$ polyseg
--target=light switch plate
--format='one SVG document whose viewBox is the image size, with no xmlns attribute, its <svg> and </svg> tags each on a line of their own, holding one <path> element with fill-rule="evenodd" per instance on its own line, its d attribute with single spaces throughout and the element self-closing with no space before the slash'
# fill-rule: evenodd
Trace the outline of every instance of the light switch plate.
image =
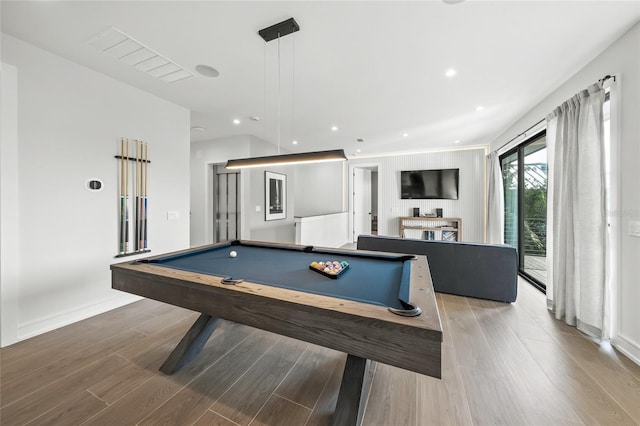
<svg viewBox="0 0 640 426">
<path fill-rule="evenodd" d="M 262 211 L 261 210 L 261 206 L 259 205 L 258 205 L 255 207 L 255 211 L 258 212 Z"/>
<path fill-rule="evenodd" d="M 179 218 L 179 212 L 177 211 L 168 211 L 167 214 L 167 220 L 171 221 L 174 220 L 178 220 Z"/>
<path fill-rule="evenodd" d="M 640 221 L 634 220 L 630 220 L 629 222 L 628 229 L 629 227 L 628 232 L 630 236 L 640 237 Z"/>
</svg>

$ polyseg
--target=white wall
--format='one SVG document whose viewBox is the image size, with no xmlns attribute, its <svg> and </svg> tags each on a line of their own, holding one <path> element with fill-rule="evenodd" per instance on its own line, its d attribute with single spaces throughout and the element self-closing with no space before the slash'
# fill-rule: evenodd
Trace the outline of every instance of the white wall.
<svg viewBox="0 0 640 426">
<path fill-rule="evenodd" d="M 117 161 L 113 156 L 118 153 L 120 136 L 148 141 L 151 164 L 149 170 L 149 245 L 152 252 L 160 253 L 187 247 L 189 234 L 189 111 L 9 36 L 2 34 L 2 61 L 15 66 L 18 74 L 18 149 L 17 168 L 19 224 L 17 228 L 20 244 L 16 249 L 19 260 L 18 300 L 18 338 L 29 337 L 132 301 L 134 297 L 111 289 L 109 265 L 117 260 Z M 84 188 L 88 178 L 103 179 L 104 189 L 99 192 L 90 192 Z M 167 211 L 178 212 L 179 220 L 167 221 Z"/>
<path fill-rule="evenodd" d="M 617 130 L 619 135 L 619 191 L 620 209 L 613 214 L 618 223 L 620 246 L 620 268 L 616 299 L 618 312 L 617 323 L 617 335 L 613 340 L 614 345 L 640 364 L 640 311 L 637 306 L 640 296 L 640 238 L 630 236 L 628 232 L 629 220 L 640 220 L 640 193 L 638 186 L 640 175 L 640 23 L 634 27 L 525 115 L 492 144 L 492 149 L 496 149 L 537 121 L 542 119 L 557 106 L 576 93 L 606 75 L 616 75 L 619 113 L 619 125 Z"/>
<path fill-rule="evenodd" d="M 349 166 L 366 165 L 378 165 L 378 234 L 386 236 L 399 236 L 399 216 L 412 216 L 412 208 L 419 207 L 422 213 L 432 212 L 436 208 L 443 208 L 443 217 L 458 217 L 463 219 L 463 241 L 484 242 L 484 217 L 485 195 L 484 183 L 485 169 L 485 148 L 457 150 L 406 155 L 374 157 L 349 160 Z M 459 200 L 402 200 L 400 192 L 400 171 L 405 170 L 442 169 L 446 168 L 460 168 Z"/>
<path fill-rule="evenodd" d="M 346 210 L 347 208 L 343 201 L 343 191 L 346 191 L 344 182 L 346 162 L 330 162 L 328 163 L 321 163 L 297 165 L 294 172 L 295 184 L 295 209 L 294 213 L 296 217 L 306 217 L 341 212 Z"/>
<path fill-rule="evenodd" d="M 348 220 L 349 212 L 345 211 L 340 213 L 326 214 L 315 216 L 295 217 L 295 243 L 302 245 L 338 248 L 348 243 Z"/>
<path fill-rule="evenodd" d="M 18 249 L 20 240 L 18 231 L 19 227 L 18 194 L 18 127 L 17 110 L 18 101 L 17 84 L 17 68 L 2 62 L 0 92 L 0 306 L 0 347 L 17 341 L 19 262 Z"/>
</svg>

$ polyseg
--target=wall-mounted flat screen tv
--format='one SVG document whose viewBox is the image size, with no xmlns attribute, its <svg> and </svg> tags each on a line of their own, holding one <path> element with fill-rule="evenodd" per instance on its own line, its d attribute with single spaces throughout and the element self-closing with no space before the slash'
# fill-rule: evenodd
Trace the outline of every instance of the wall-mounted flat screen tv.
<svg viewBox="0 0 640 426">
<path fill-rule="evenodd" d="M 458 199 L 459 175 L 459 169 L 440 169 L 435 170 L 401 171 L 401 199 Z"/>
</svg>

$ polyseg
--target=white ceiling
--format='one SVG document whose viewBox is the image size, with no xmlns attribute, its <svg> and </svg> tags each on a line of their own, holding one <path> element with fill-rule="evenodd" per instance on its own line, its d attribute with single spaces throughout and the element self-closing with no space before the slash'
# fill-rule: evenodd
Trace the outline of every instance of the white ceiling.
<svg viewBox="0 0 640 426">
<path fill-rule="evenodd" d="M 276 144 L 278 137 L 278 92 L 281 100 L 280 145 L 294 152 L 344 148 L 348 156 L 360 149 L 362 155 L 488 144 L 518 119 L 640 20 L 640 1 L 469 1 L 449 6 L 440 1 L 253 2 L 185 1 L 21 1 L 1 1 L 2 31 L 191 110 L 192 125 L 206 128 L 205 132 L 191 131 L 192 142 L 248 133 Z M 88 41 L 113 26 L 194 73 L 197 64 L 208 64 L 221 72 L 216 79 L 198 75 L 173 83 L 163 82 L 95 49 Z M 277 41 L 265 43 L 256 31 L 294 16 L 302 30 L 281 39 L 279 63 Z M 448 79 L 443 73 L 450 67 L 457 69 L 457 76 Z M 278 91 L 278 63 L 281 74 L 281 87 Z M 250 121 L 249 116 L 260 116 L 260 122 Z M 238 126 L 232 123 L 234 117 L 242 120 Z M 295 147 L 290 143 L 294 138 L 300 141 Z M 333 124 L 340 128 L 334 133 L 330 128 Z"/>
</svg>

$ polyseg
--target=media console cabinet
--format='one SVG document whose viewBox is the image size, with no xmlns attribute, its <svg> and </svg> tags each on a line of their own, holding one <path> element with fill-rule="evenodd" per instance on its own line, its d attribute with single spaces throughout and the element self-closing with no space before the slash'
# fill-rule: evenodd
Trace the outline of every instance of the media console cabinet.
<svg viewBox="0 0 640 426">
<path fill-rule="evenodd" d="M 444 238 L 445 240 L 458 241 L 462 241 L 462 218 L 449 218 L 426 216 L 419 216 L 417 217 L 399 217 L 399 236 L 403 238 L 410 236 L 405 234 L 405 230 L 433 231 L 433 240 L 443 240 L 443 231 L 445 236 L 450 236 L 450 238 Z M 421 235 L 418 239 L 428 239 Z"/>
</svg>

